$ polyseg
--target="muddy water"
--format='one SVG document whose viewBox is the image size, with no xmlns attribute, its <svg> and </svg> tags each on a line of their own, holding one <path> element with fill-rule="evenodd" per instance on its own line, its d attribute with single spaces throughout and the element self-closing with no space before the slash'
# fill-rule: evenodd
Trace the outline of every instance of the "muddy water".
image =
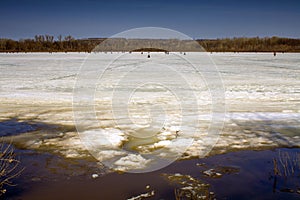
<svg viewBox="0 0 300 200">
<path fill-rule="evenodd" d="M 18 185 L 14 187 L 7 188 L 8 191 L 4 199 L 23 199 L 21 200 L 50 199 L 125 199 L 154 190 L 156 195 L 148 199 L 175 199 L 174 190 L 180 188 L 180 184 L 167 179 L 164 175 L 174 175 L 178 174 L 191 176 L 200 182 L 209 183 L 209 191 L 214 193 L 216 199 L 300 199 L 300 194 L 296 192 L 299 188 L 299 180 L 300 170 L 296 169 L 296 174 L 284 177 L 278 176 L 275 181 L 273 158 L 277 158 L 280 153 L 287 152 L 291 155 L 300 154 L 300 149 L 284 149 L 279 149 L 260 151 L 246 151 L 234 152 L 201 159 L 197 159 L 178 161 L 167 167 L 161 170 L 149 173 L 135 174 L 110 172 L 92 160 L 83 160 L 65 159 L 55 155 L 44 153 L 39 153 L 27 150 L 17 150 L 20 159 L 25 170 L 15 181 Z M 204 172 L 212 168 L 222 174 L 220 177 L 208 177 Z M 93 179 L 91 174 L 99 174 L 98 178 Z"/>
</svg>

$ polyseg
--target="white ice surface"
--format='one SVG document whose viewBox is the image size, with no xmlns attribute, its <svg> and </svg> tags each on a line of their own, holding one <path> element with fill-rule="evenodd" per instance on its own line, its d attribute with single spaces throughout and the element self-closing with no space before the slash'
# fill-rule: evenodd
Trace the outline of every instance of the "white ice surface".
<svg viewBox="0 0 300 200">
<path fill-rule="evenodd" d="M 214 140 L 213 136 L 205 136 L 211 120 L 211 96 L 203 78 L 192 69 L 182 65 L 170 55 L 159 53 L 153 53 L 149 62 L 145 56 L 138 53 L 132 53 L 121 63 L 116 62 L 115 68 L 109 69 L 102 80 L 98 82 L 95 92 L 95 110 L 98 123 L 88 128 L 84 133 L 92 142 L 91 146 L 105 146 L 104 150 L 96 156 L 101 160 L 111 159 L 115 157 L 120 157 L 114 164 L 120 170 L 139 168 L 147 165 L 148 160 L 139 155 L 128 153 L 121 149 L 123 144 L 128 142 L 130 134 L 151 121 L 150 117 L 154 116 L 160 123 L 153 124 L 162 129 L 157 136 L 158 141 L 140 145 L 145 152 L 155 148 L 167 148 L 171 151 L 181 150 L 180 140 L 194 134 L 181 131 L 192 128 L 200 131 L 193 136 L 194 141 L 192 146 L 187 149 L 185 157 L 196 156 L 202 153 L 212 145 Z M 222 78 L 224 85 L 226 112 L 224 129 L 215 147 L 220 152 L 225 152 L 229 149 L 239 149 L 260 147 L 291 146 L 299 146 L 300 102 L 300 55 L 291 53 L 279 54 L 275 57 L 270 53 L 214 53 L 209 55 L 216 64 Z M 21 121 L 32 120 L 49 124 L 74 126 L 74 121 L 72 109 L 73 88 L 76 81 L 77 74 L 84 60 L 89 55 L 84 53 L 23 53 L 14 54 L 0 54 L 0 117 L 2 121 L 14 118 Z M 127 79 L 123 80 L 127 68 L 133 65 L 138 66 L 152 62 L 172 66 L 181 74 L 187 77 L 192 91 L 196 91 L 194 96 L 183 95 L 186 89 L 180 81 L 176 82 L 176 77 L 168 78 L 168 73 L 163 71 L 152 82 L 158 82 L 169 78 L 169 89 L 177 89 L 171 92 L 160 85 L 150 84 L 145 88 L 139 87 L 128 104 L 131 112 L 130 121 L 126 117 L 127 112 L 118 112 L 123 107 L 114 106 L 115 112 L 111 112 L 113 90 L 120 80 L 124 81 L 120 91 L 130 91 L 134 88 Z M 65 137 L 39 140 L 31 137 L 29 142 L 22 139 L 22 143 L 31 144 L 33 149 L 44 145 L 51 147 L 56 145 L 55 149 L 70 157 L 79 157 L 84 148 L 80 146 L 80 142 L 75 133 L 69 134 L 64 133 Z M 186 115 L 187 119 L 184 124 L 180 124 L 182 115 L 179 99 L 192 104 L 195 96 L 199 105 L 199 114 L 196 121 L 193 105 Z M 106 61 L 122 55 L 121 53 L 107 54 L 99 53 L 91 63 L 96 63 L 100 71 L 106 67 L 101 65 Z M 130 78 L 156 75 L 150 66 L 134 74 Z M 201 65 L 203 53 L 187 53 L 186 58 Z M 208 65 L 200 70 L 208 71 L 213 67 Z M 145 134 L 149 133 L 148 129 L 143 129 Z M 133 121 L 141 126 L 134 126 Z M 152 103 L 157 106 L 151 108 Z"/>
</svg>

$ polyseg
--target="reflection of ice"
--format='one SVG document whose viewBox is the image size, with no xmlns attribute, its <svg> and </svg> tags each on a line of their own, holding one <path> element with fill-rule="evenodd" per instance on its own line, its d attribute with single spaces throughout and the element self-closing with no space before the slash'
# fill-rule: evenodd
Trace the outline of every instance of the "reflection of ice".
<svg viewBox="0 0 300 200">
<path fill-rule="evenodd" d="M 186 66 L 181 65 L 169 55 L 154 53 L 150 60 L 158 59 L 162 64 L 170 64 L 187 77 L 190 84 L 190 88 L 179 84 L 174 77 L 169 78 L 170 88 L 178 88 L 177 95 L 181 95 L 188 89 L 195 92 L 199 106 L 199 114 L 196 118 L 187 112 L 185 124 L 182 124 L 180 102 L 171 92 L 159 85 L 151 84 L 145 88 L 141 88 L 132 96 L 129 106 L 131 121 L 122 113 L 115 116 L 111 111 L 113 90 L 119 77 L 114 77 L 117 71 L 120 76 L 133 62 L 137 65 L 148 62 L 143 55 L 136 53 L 131 53 L 125 63 L 116 63 L 116 67 L 108 70 L 104 80 L 98 83 L 95 93 L 95 106 L 97 119 L 100 124 L 93 124 L 84 134 L 95 142 L 90 144 L 103 147 L 103 151 L 98 151 L 96 157 L 102 161 L 116 159 L 114 163 L 117 169 L 130 169 L 147 165 L 149 160 L 136 154 L 128 152 L 121 148 L 131 142 L 131 131 L 136 131 L 151 123 L 151 113 L 159 122 L 164 121 L 162 128 L 159 123 L 155 137 L 148 143 L 137 143 L 131 151 L 146 153 L 159 149 L 164 148 L 169 152 L 181 152 L 181 141 L 194 137 L 193 145 L 186 150 L 183 156 L 187 158 L 201 154 L 213 143 L 213 136 L 206 135 L 211 121 L 211 96 L 204 79 Z M 226 152 L 232 149 L 261 148 L 281 146 L 300 146 L 300 74 L 298 54 L 279 54 L 275 58 L 268 54 L 248 54 L 218 53 L 211 55 L 218 67 L 224 82 L 227 113 L 223 132 L 212 153 Z M 1 121 L 17 118 L 21 121 L 30 120 L 59 125 L 67 125 L 74 126 L 72 108 L 72 94 L 77 72 L 87 54 L 79 53 L 59 53 L 55 54 L 41 53 L 33 54 L 0 54 L 0 97 Z M 22 143 L 29 148 L 36 148 L 47 147 L 70 157 L 79 157 L 83 155 L 84 148 L 74 130 L 62 130 L 63 137 L 52 136 L 45 138 L 36 138 L 34 134 L 27 133 L 26 137 L 21 137 L 23 133 L 14 137 L 14 141 Z M 121 53 L 107 54 L 98 53 L 90 62 L 95 64 L 95 69 L 103 67 L 101 63 L 103 59 L 110 59 L 121 55 Z M 199 53 L 188 53 L 185 57 L 197 63 L 201 63 L 203 55 Z M 156 74 L 145 66 L 145 70 L 132 75 L 140 78 L 143 73 Z M 134 89 L 130 82 L 126 81 L 120 91 Z M 166 73 L 163 69 L 156 80 L 166 79 Z M 190 96 L 184 96 L 184 101 L 188 103 L 192 101 Z M 210 65 L 203 66 L 202 70 L 210 72 Z M 199 131 L 195 133 L 187 133 L 191 127 Z M 166 152 L 161 152 L 161 156 L 167 156 Z M 8 135 L 1 129 L 1 134 Z M 140 127 L 132 126 L 139 123 Z M 148 107 L 153 104 L 158 107 Z"/>
</svg>

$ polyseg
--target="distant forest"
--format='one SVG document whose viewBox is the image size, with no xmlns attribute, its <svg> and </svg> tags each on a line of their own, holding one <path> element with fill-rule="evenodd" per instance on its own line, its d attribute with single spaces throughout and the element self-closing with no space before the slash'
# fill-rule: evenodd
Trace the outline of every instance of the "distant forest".
<svg viewBox="0 0 300 200">
<path fill-rule="evenodd" d="M 32 39 L 22 39 L 18 40 L 6 39 L 0 39 L 0 52 L 91 52 L 98 45 L 106 39 L 104 38 L 96 38 L 80 39 L 76 39 L 71 36 L 59 36 L 56 38 L 50 35 L 37 35 Z M 208 39 L 196 40 L 206 51 L 211 52 L 300 52 L 300 39 L 283 38 L 275 37 L 268 37 L 262 38 L 256 37 L 254 38 L 236 38 L 214 39 Z M 147 40 L 157 43 L 165 44 L 167 40 Z M 145 42 L 145 40 L 140 39 L 135 41 L 141 42 Z M 114 51 L 118 49 L 112 48 L 111 51 Z M 188 52 L 188 49 L 183 50 Z M 122 39 L 126 41 L 126 39 Z"/>
</svg>

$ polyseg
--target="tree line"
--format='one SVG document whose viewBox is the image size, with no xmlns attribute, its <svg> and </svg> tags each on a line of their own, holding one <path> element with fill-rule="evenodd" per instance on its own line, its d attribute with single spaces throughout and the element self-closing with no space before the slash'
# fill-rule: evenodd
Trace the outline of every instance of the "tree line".
<svg viewBox="0 0 300 200">
<path fill-rule="evenodd" d="M 285 38 L 273 37 L 268 37 L 262 38 L 256 37 L 254 38 L 230 38 L 211 40 L 201 40 L 197 41 L 202 45 L 202 47 L 208 51 L 215 52 L 300 52 L 300 39 Z"/>
<path fill-rule="evenodd" d="M 4 38 L 0 39 L 0 52 L 91 52 L 93 48 L 99 44 L 105 39 L 95 39 L 97 40 L 89 39 L 76 39 L 69 35 L 64 37 L 60 35 L 56 38 L 50 35 L 37 35 L 32 39 L 22 39 L 18 40 L 6 39 Z"/>
<path fill-rule="evenodd" d="M 106 39 L 104 38 L 99 38 L 77 39 L 69 35 L 64 37 L 60 35 L 56 37 L 49 35 L 37 35 L 32 39 L 22 39 L 18 40 L 6 39 L 4 38 L 0 39 L 0 52 L 91 52 L 98 45 Z M 260 37 L 250 38 L 240 37 L 242 38 L 207 39 L 196 40 L 206 51 L 213 52 L 300 52 L 300 39 L 272 37 L 258 38 Z M 161 44 L 166 43 L 166 40 L 156 40 L 156 42 Z M 142 43 L 146 41 L 140 40 L 134 41 Z M 110 51 L 114 51 L 113 47 Z"/>
</svg>

